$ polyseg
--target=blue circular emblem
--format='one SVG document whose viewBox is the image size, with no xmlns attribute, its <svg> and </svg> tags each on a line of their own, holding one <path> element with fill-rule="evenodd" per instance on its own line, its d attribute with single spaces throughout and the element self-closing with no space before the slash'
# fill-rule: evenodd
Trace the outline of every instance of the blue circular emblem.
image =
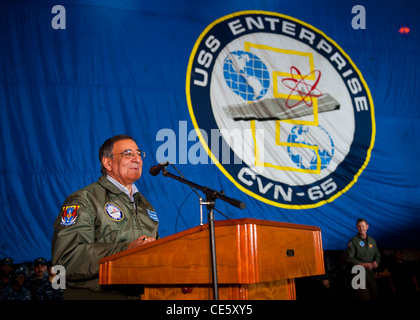
<svg viewBox="0 0 420 320">
<path fill-rule="evenodd" d="M 369 88 L 360 71 L 345 51 L 332 39 L 316 28 L 295 18 L 278 13 L 262 11 L 241 11 L 222 17 L 212 23 L 202 32 L 192 51 L 187 69 L 186 92 L 190 116 L 200 141 L 214 163 L 237 188 L 256 199 L 271 205 L 289 209 L 306 209 L 318 207 L 333 201 L 351 188 L 356 182 L 369 162 L 375 138 L 375 124 L 373 100 Z M 220 136 L 223 140 L 220 147 Z"/>
<path fill-rule="evenodd" d="M 124 217 L 124 215 L 122 211 L 118 206 L 108 202 L 105 206 L 105 212 L 110 219 L 114 221 L 121 221 Z"/>
<path fill-rule="evenodd" d="M 365 243 L 362 241 L 360 241 L 359 244 L 361 247 L 364 247 Z"/>
<path fill-rule="evenodd" d="M 259 57 L 249 52 L 241 51 L 233 51 L 226 58 L 223 65 L 224 77 L 227 84 L 235 93 L 247 101 L 253 101 L 262 98 L 266 93 L 270 84 L 270 78 L 268 70 L 264 63 L 263 63 Z"/>
<path fill-rule="evenodd" d="M 321 170 L 327 168 L 334 154 L 334 143 L 331 137 L 325 129 L 321 126 L 307 126 L 297 125 L 291 129 L 291 132 L 288 137 L 288 143 L 304 144 L 310 146 L 317 146 L 318 148 L 316 153 L 313 149 L 309 149 L 310 156 L 307 156 L 308 148 L 304 154 L 301 147 L 294 148 L 289 146 L 287 148 L 291 160 L 301 169 L 316 170 L 319 160 L 321 164 Z M 320 144 L 314 145 L 311 141 L 311 135 L 313 136 L 317 135 L 321 137 Z"/>
</svg>

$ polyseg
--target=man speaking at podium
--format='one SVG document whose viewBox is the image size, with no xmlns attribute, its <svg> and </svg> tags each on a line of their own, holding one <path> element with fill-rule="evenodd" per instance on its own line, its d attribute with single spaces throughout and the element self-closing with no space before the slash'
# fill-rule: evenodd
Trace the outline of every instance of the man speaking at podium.
<svg viewBox="0 0 420 320">
<path fill-rule="evenodd" d="M 119 135 L 106 140 L 99 150 L 99 157 L 102 175 L 96 182 L 70 195 L 64 202 L 60 212 L 54 224 L 54 233 L 52 241 L 52 264 L 65 266 L 66 276 L 66 288 L 63 295 L 63 299 L 112 299 L 125 298 L 127 294 L 121 291 L 111 291 L 99 286 L 99 260 L 104 257 L 151 242 L 158 238 L 158 219 L 153 207 L 140 193 L 134 183 L 141 177 L 144 153 L 140 150 L 132 137 L 125 135 Z"/>
</svg>

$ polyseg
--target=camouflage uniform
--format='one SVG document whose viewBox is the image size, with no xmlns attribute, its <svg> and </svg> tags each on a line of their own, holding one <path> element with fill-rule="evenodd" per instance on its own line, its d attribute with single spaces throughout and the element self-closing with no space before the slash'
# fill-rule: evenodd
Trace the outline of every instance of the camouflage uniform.
<svg viewBox="0 0 420 320">
<path fill-rule="evenodd" d="M 23 268 L 17 268 L 14 272 L 12 280 L 12 283 L 4 289 L 2 293 L 0 295 L 0 300 L 31 300 L 31 294 L 29 290 L 24 286 L 24 282 L 26 277 Z M 19 276 L 20 277 L 19 279 L 20 283 L 19 284 L 17 280 Z"/>
<path fill-rule="evenodd" d="M 49 282 L 49 277 L 46 275 L 41 279 L 36 278 L 33 274 L 28 280 L 28 282 L 26 286 L 30 291 L 31 292 L 32 300 L 54 300 L 54 288 L 53 290 L 50 280 Z"/>
<path fill-rule="evenodd" d="M 31 300 L 31 294 L 29 290 L 27 288 L 23 287 L 19 291 L 12 288 L 14 287 L 10 286 L 9 285 L 0 295 L 0 300 Z"/>
<path fill-rule="evenodd" d="M 7 257 L 1 260 L 0 261 L 0 267 L 2 270 L 0 270 L 1 274 L 2 272 L 2 276 L 4 275 L 3 273 L 3 267 L 8 266 L 10 267 L 10 272 L 12 269 L 13 261 L 14 260 L 8 257 Z M 0 279 L 0 294 L 8 287 L 11 285 L 11 278 L 9 274 L 9 276 L 5 278 L 8 278 L 8 281 L 3 281 L 3 279 Z"/>
</svg>

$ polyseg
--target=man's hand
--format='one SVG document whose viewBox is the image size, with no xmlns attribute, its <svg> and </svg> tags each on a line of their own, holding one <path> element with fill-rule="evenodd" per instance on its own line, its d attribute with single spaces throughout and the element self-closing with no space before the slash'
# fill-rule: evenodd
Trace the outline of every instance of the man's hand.
<svg viewBox="0 0 420 320">
<path fill-rule="evenodd" d="M 373 263 L 359 263 L 359 265 L 361 265 L 365 268 L 369 270 L 372 270 L 373 268 Z"/>
<path fill-rule="evenodd" d="M 155 241 L 156 239 L 152 237 L 148 237 L 144 235 L 141 236 L 132 242 L 128 245 L 128 249 L 134 248 L 142 245 L 148 243 Z"/>
</svg>

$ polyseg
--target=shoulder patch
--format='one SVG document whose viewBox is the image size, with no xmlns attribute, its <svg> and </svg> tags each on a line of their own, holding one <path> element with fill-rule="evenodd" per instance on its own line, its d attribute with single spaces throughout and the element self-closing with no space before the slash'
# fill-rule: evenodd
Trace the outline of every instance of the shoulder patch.
<svg viewBox="0 0 420 320">
<path fill-rule="evenodd" d="M 63 208 L 63 212 L 61 218 L 61 225 L 65 226 L 69 226 L 74 224 L 76 220 L 77 216 L 77 212 L 79 207 L 78 205 L 74 205 L 70 206 L 64 206 Z"/>
<path fill-rule="evenodd" d="M 155 211 L 152 211 L 148 209 L 146 209 L 148 213 L 150 219 L 158 222 L 159 220 L 157 215 Z"/>
</svg>

